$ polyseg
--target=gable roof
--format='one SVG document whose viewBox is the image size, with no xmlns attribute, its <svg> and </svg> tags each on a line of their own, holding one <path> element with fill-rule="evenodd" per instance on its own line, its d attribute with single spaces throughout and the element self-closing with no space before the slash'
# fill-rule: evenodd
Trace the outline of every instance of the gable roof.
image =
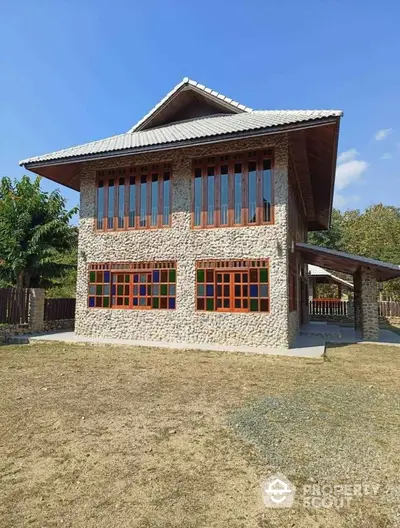
<svg viewBox="0 0 400 528">
<path fill-rule="evenodd" d="M 311 126 L 328 122 L 330 118 L 337 118 L 342 115 L 342 111 L 332 110 L 268 110 L 264 111 L 247 111 L 240 114 L 229 114 L 199 118 L 143 131 L 130 132 L 51 153 L 22 160 L 19 164 L 28 168 L 40 164 L 50 164 L 47 162 L 74 161 L 81 161 L 85 159 L 96 159 L 100 157 L 110 157 L 114 155 L 127 155 L 139 151 L 149 151 L 180 147 L 188 143 L 192 145 L 212 141 L 221 141 L 234 137 L 269 133 L 295 127 L 304 124 Z"/>
<path fill-rule="evenodd" d="M 201 94 L 204 98 L 208 99 L 218 106 L 228 110 L 232 113 L 250 112 L 252 109 L 235 101 L 230 98 L 203 85 L 186 77 L 179 83 L 162 99 L 142 118 L 127 132 L 139 131 L 149 127 L 155 115 L 170 104 L 184 90 L 190 90 Z"/>
<path fill-rule="evenodd" d="M 353 284 L 352 283 L 333 274 L 327 270 L 318 266 L 310 264 L 308 264 L 308 272 L 311 277 L 327 277 L 331 278 L 334 282 L 337 282 L 342 284 L 352 289 L 354 288 Z"/>
</svg>

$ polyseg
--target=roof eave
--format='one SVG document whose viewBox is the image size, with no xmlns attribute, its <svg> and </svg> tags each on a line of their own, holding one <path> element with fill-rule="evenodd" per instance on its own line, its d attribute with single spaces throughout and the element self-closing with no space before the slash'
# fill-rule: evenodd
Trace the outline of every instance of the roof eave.
<svg viewBox="0 0 400 528">
<path fill-rule="evenodd" d="M 272 135 L 278 133 L 283 133 L 298 130 L 311 128 L 338 123 L 341 116 L 334 116 L 327 118 L 314 119 L 307 121 L 302 121 L 298 123 L 278 126 L 225 134 L 196 139 L 192 139 L 161 144 L 123 149 L 98 153 L 81 155 L 42 161 L 33 161 L 23 160 L 18 164 L 28 169 L 32 169 L 40 167 L 70 163 L 80 163 L 86 161 L 94 161 L 106 158 L 129 156 L 138 153 L 143 153 L 173 150 L 180 148 L 195 146 L 199 146 L 207 144 L 212 144 L 254 137 Z"/>
</svg>

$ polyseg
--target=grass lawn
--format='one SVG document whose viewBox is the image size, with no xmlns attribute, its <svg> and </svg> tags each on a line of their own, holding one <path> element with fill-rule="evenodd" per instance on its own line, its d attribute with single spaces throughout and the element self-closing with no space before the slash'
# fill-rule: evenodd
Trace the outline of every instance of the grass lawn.
<svg viewBox="0 0 400 528">
<path fill-rule="evenodd" d="M 212 527 L 242 528 L 298 527 L 303 528 L 394 527 L 399 525 L 400 396 L 400 347 L 352 346 L 329 348 L 327 361 L 220 353 L 142 349 L 37 343 L 30 346 L 0 347 L 0 527 L 105 527 L 176 528 Z M 376 495 L 354 496 L 347 506 L 335 508 L 311 508 L 303 505 L 303 485 L 373 484 L 380 488 Z M 263 506 L 260 483 L 269 473 L 279 471 L 285 474 L 298 488 L 293 509 L 268 509 Z"/>
</svg>

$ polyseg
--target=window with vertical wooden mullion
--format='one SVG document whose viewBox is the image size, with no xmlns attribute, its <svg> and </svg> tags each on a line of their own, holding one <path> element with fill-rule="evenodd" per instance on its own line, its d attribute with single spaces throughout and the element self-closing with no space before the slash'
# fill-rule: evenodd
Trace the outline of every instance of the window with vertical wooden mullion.
<svg viewBox="0 0 400 528">
<path fill-rule="evenodd" d="M 98 263 L 89 265 L 89 285 L 88 308 L 137 309 L 176 309 L 176 263 L 172 261 L 162 262 Z"/>
<path fill-rule="evenodd" d="M 194 160 L 193 167 L 193 186 L 192 199 L 193 203 L 192 216 L 192 224 L 194 228 L 202 228 L 232 226 L 246 226 L 270 224 L 274 222 L 273 213 L 273 154 L 272 149 L 267 150 L 220 156 Z"/>
<path fill-rule="evenodd" d="M 269 312 L 270 308 L 269 301 L 269 273 L 268 260 L 250 260 L 248 261 L 199 261 L 196 265 L 196 309 L 202 311 L 239 312 Z"/>
<path fill-rule="evenodd" d="M 113 231 L 120 230 L 161 228 L 170 226 L 171 206 L 171 164 L 166 163 L 156 165 L 138 166 L 126 168 L 99 171 L 97 175 L 96 210 L 96 216 L 95 225 L 97 231 Z"/>
</svg>

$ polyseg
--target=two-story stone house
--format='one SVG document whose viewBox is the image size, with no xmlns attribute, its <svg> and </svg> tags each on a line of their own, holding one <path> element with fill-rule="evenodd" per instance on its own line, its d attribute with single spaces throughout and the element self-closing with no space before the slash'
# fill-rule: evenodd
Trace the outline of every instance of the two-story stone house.
<svg viewBox="0 0 400 528">
<path fill-rule="evenodd" d="M 79 252 L 76 320 L 76 332 L 82 335 L 177 343 L 289 347 L 293 343 L 301 322 L 307 319 L 307 273 L 303 256 L 296 244 L 306 243 L 308 230 L 326 229 L 330 223 L 340 118 L 342 113 L 336 110 L 286 111 L 255 111 L 195 82 L 185 78 L 127 133 L 20 162 L 28 169 L 80 192 Z"/>
</svg>

